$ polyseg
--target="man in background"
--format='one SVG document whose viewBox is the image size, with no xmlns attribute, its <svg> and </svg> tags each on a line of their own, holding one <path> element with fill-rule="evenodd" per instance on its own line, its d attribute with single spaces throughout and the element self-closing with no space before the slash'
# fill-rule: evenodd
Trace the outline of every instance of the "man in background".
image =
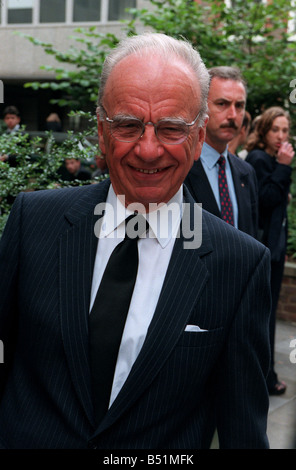
<svg viewBox="0 0 296 470">
<path fill-rule="evenodd" d="M 246 157 L 248 153 L 246 149 L 244 149 L 244 144 L 245 146 L 251 127 L 251 116 L 249 112 L 245 110 L 245 112 L 242 125 L 239 134 L 236 136 L 229 142 L 228 147 L 229 152 L 235 155 L 237 155 L 244 160 L 245 160 Z"/>
<path fill-rule="evenodd" d="M 8 135 L 12 135 L 17 132 L 21 132 L 20 127 L 21 117 L 18 108 L 14 106 L 8 106 L 4 109 L 3 116 L 3 120 L 7 127 L 5 134 Z M 0 154 L 0 161 L 7 162 L 10 167 L 16 167 L 18 164 L 18 154 L 12 154 L 8 155 L 6 154 Z"/>
<path fill-rule="evenodd" d="M 67 172 L 65 180 L 75 181 L 73 180 L 87 181 L 91 179 L 92 177 L 91 173 L 88 169 L 83 167 L 79 158 L 66 158 L 65 161 L 65 165 Z"/>
<path fill-rule="evenodd" d="M 6 124 L 7 128 L 6 133 L 10 133 L 18 131 L 20 129 L 20 125 L 21 119 L 19 111 L 15 106 L 9 106 L 4 109 L 3 118 L 5 124 Z"/>
<path fill-rule="evenodd" d="M 203 205 L 203 208 L 226 221 L 237 228 L 255 237 L 257 236 L 258 210 L 257 182 L 255 173 L 252 167 L 248 164 L 229 152 L 228 143 L 239 134 L 243 122 L 247 97 L 246 85 L 238 69 L 232 67 L 222 66 L 209 69 L 211 79 L 208 99 L 209 119 L 207 126 L 205 142 L 203 146 L 200 159 L 195 162 L 185 181 L 186 184 L 195 200 Z M 228 192 L 226 204 L 230 207 L 230 216 L 223 214 L 224 201 L 220 189 L 220 178 L 225 182 L 221 190 Z M 225 175 L 221 178 L 221 173 Z"/>
</svg>

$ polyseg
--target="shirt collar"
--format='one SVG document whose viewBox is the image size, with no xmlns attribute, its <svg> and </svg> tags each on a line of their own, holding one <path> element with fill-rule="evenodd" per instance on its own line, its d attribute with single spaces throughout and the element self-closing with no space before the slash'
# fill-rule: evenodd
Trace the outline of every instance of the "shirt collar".
<svg viewBox="0 0 296 470">
<path fill-rule="evenodd" d="M 16 124 L 14 127 L 14 128 L 11 129 L 7 128 L 7 132 L 9 133 L 13 133 L 20 129 L 20 124 Z"/>
<path fill-rule="evenodd" d="M 228 155 L 228 147 L 227 145 L 224 151 L 225 152 L 220 153 L 218 152 L 212 147 L 205 142 L 204 143 L 202 149 L 201 157 L 200 157 L 203 163 L 210 169 L 212 169 L 216 164 L 220 156 L 223 155 L 227 161 Z"/>
<path fill-rule="evenodd" d="M 178 191 L 168 203 L 163 205 L 156 205 L 156 210 L 143 214 L 149 224 L 149 233 L 147 237 L 156 238 L 163 248 L 168 244 L 171 239 L 176 237 L 179 227 L 182 214 L 183 190 L 183 184 Z M 100 238 L 105 238 L 115 236 L 123 239 L 125 231 L 124 221 L 129 215 L 133 215 L 134 212 L 127 209 L 117 197 L 111 183 L 108 193 L 105 206 L 104 205 L 105 211 L 103 217 L 100 234 Z"/>
</svg>

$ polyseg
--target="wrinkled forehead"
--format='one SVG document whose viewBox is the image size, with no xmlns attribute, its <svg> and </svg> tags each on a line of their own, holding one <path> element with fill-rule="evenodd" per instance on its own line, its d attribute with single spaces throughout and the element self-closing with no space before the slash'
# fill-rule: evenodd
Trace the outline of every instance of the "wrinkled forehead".
<svg viewBox="0 0 296 470">
<path fill-rule="evenodd" d="M 210 84 L 209 93 L 209 100 L 211 101 L 219 99 L 224 99 L 228 101 L 242 101 L 246 102 L 246 90 L 244 84 L 240 81 L 227 78 L 213 77 Z"/>
<path fill-rule="evenodd" d="M 200 103 L 200 87 L 199 82 L 194 72 L 188 64 L 184 61 L 176 56 L 164 57 L 161 55 L 148 53 L 148 51 L 141 54 L 133 54 L 126 57 L 119 62 L 112 70 L 106 84 L 103 101 L 104 106 L 115 100 L 124 102 L 126 100 L 130 102 L 133 100 L 142 99 L 147 102 L 173 100 L 183 100 L 187 102 L 196 109 L 196 105 Z"/>
</svg>

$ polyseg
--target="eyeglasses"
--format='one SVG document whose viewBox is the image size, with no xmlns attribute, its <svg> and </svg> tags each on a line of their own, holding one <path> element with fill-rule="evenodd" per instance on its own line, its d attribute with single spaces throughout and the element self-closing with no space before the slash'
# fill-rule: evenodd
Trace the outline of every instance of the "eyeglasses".
<svg viewBox="0 0 296 470">
<path fill-rule="evenodd" d="M 118 116 L 113 119 L 105 118 L 109 125 L 111 135 L 117 140 L 123 142 L 134 142 L 141 138 L 144 134 L 146 125 L 150 125 L 154 126 L 155 136 L 163 143 L 173 145 L 179 144 L 185 141 L 189 135 L 190 129 L 196 122 L 200 114 L 199 112 L 195 119 L 191 123 L 187 123 L 181 119 L 162 119 L 155 124 L 151 122 L 144 123 L 139 119 L 127 116 Z"/>
</svg>

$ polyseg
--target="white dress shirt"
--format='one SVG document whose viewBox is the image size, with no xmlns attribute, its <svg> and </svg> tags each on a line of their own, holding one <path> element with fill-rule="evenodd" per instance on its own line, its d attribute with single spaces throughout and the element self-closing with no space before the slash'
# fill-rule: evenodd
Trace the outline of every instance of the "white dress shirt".
<svg viewBox="0 0 296 470">
<path fill-rule="evenodd" d="M 182 186 L 169 203 L 145 215 L 149 223 L 149 231 L 145 238 L 140 238 L 138 242 L 139 258 L 139 264 L 137 278 L 126 321 L 119 351 L 114 377 L 109 406 L 112 404 L 125 381 L 143 345 L 149 325 L 152 319 L 164 280 L 179 227 L 181 218 L 183 197 L 183 190 Z M 110 256 L 115 247 L 123 240 L 125 227 L 124 221 L 132 212 L 126 209 L 117 198 L 111 184 L 106 201 L 106 209 L 104 214 L 98 242 L 93 274 L 90 309 L 91 310 L 101 279 Z"/>
</svg>

